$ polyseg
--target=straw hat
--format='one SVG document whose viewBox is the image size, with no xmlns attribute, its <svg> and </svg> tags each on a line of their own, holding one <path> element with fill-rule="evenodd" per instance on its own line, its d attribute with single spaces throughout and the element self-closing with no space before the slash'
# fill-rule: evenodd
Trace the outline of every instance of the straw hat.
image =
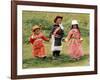
<svg viewBox="0 0 100 80">
<path fill-rule="evenodd" d="M 76 20 L 72 20 L 72 25 L 78 24 L 78 21 Z"/>
<path fill-rule="evenodd" d="M 38 25 L 34 25 L 32 28 L 33 31 L 37 29 L 41 29 L 40 28 Z"/>
</svg>

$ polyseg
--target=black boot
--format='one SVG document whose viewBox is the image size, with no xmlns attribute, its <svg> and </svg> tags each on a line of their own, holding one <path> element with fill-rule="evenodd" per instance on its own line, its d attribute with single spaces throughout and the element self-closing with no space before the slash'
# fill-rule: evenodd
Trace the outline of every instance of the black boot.
<svg viewBox="0 0 100 80">
<path fill-rule="evenodd" d="M 56 51 L 56 56 L 59 57 L 60 55 L 60 51 Z"/>
<path fill-rule="evenodd" d="M 56 57 L 56 51 L 53 51 L 53 57 L 52 57 L 55 61 Z"/>
</svg>

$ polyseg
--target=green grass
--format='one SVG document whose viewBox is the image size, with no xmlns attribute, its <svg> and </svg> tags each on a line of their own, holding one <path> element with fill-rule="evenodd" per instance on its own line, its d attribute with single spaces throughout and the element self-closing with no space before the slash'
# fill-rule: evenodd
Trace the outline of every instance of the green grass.
<svg viewBox="0 0 100 80">
<path fill-rule="evenodd" d="M 70 60 L 70 56 L 69 58 L 67 50 L 68 49 L 65 43 L 63 41 L 63 45 L 60 58 L 59 58 L 56 60 L 52 60 L 52 53 L 50 49 L 51 46 L 49 45 L 52 43 L 48 42 L 44 42 L 46 49 L 47 58 L 45 60 L 37 58 L 33 58 L 32 55 L 32 51 L 31 53 L 32 49 L 30 44 L 24 44 L 23 47 L 23 68 L 38 68 L 43 67 L 41 68 L 48 67 L 62 67 L 67 66 L 65 67 L 72 66 L 84 66 L 89 65 L 89 56 L 87 47 L 84 47 L 85 45 L 83 47 L 84 55 L 79 61 Z M 83 44 L 87 44 L 85 42 L 87 41 L 83 41 L 85 43 Z"/>
<path fill-rule="evenodd" d="M 22 24 L 23 28 L 23 59 L 22 57 L 23 61 L 23 66 L 21 67 L 26 68 L 39 68 L 43 67 L 41 68 L 48 67 L 66 67 L 71 66 L 69 67 L 74 66 L 84 66 L 89 65 L 89 26 L 90 28 L 89 23 L 89 14 L 85 14 L 71 13 L 59 13 L 43 12 L 37 12 L 27 11 L 23 11 L 22 15 L 23 19 L 22 17 L 23 26 Z M 63 22 L 65 34 L 64 38 L 66 37 L 70 29 L 72 19 L 77 19 L 79 23 L 79 27 L 81 32 L 81 34 L 83 38 L 82 47 L 83 47 L 84 55 L 79 61 L 74 61 L 69 59 L 71 58 L 68 56 L 68 47 L 65 45 L 68 43 L 62 42 L 62 46 L 61 57 L 57 60 L 52 60 L 52 56 L 51 47 L 51 42 L 44 42 L 46 49 L 47 58 L 44 60 L 43 60 L 36 58 L 32 58 L 32 50 L 31 46 L 28 41 L 28 39 L 30 36 L 32 32 L 31 33 L 32 26 L 38 24 L 36 25 L 41 24 L 42 24 L 42 27 L 41 27 L 44 34 L 44 35 L 48 37 L 50 32 L 51 26 L 52 28 L 54 18 L 57 16 L 58 15 L 64 16 L 63 17 Z"/>
<path fill-rule="evenodd" d="M 56 60 L 52 60 L 52 58 L 53 57 L 49 56 L 45 59 L 35 58 L 24 59 L 23 62 L 23 68 L 41 68 L 54 67 L 66 67 L 71 66 L 69 67 L 76 66 L 84 66 L 89 65 L 88 59 L 88 55 L 84 55 L 79 61 L 71 60 L 70 57 L 69 57 L 66 55 L 62 55 Z"/>
</svg>

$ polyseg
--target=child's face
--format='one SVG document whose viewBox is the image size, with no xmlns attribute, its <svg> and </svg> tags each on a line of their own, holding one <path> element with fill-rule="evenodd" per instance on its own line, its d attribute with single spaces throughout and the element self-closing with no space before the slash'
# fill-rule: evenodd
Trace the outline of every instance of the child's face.
<svg viewBox="0 0 100 80">
<path fill-rule="evenodd" d="M 56 24 L 61 24 L 62 20 L 63 19 L 59 18 L 56 20 Z"/>
<path fill-rule="evenodd" d="M 34 32 L 35 34 L 39 34 L 40 33 L 40 29 L 36 29 Z"/>
<path fill-rule="evenodd" d="M 73 28 L 76 29 L 78 27 L 75 25 L 73 25 Z"/>
</svg>

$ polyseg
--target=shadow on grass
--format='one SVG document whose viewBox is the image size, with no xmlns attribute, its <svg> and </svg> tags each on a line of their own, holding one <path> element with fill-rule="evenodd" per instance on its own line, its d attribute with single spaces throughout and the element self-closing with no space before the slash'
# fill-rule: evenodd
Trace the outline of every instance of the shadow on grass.
<svg viewBox="0 0 100 80">
<path fill-rule="evenodd" d="M 83 62 L 86 62 L 87 64 L 89 56 L 87 55 L 85 55 L 79 60 L 78 61 L 70 59 L 70 57 L 69 56 L 61 55 L 58 59 L 54 60 L 53 61 L 52 57 L 48 57 L 45 59 L 36 58 L 24 59 L 23 62 L 23 68 L 39 68 L 52 67 L 61 67 L 64 66 L 62 67 L 69 66 L 80 66 L 87 65 Z M 82 65 L 82 63 L 83 63 L 83 64 Z"/>
</svg>

